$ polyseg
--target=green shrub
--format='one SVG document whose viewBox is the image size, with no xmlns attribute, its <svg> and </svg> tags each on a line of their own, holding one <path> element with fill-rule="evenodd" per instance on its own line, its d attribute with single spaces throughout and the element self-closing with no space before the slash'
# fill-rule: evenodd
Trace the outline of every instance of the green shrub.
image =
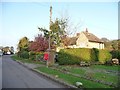
<svg viewBox="0 0 120 90">
<path fill-rule="evenodd" d="M 92 54 L 91 52 L 91 57 L 92 61 L 99 61 L 98 57 L 99 59 L 99 50 L 96 48 L 94 48 L 91 50 Z"/>
<path fill-rule="evenodd" d="M 43 55 L 45 53 L 43 52 L 35 52 L 36 55 Z"/>
<path fill-rule="evenodd" d="M 21 51 L 17 52 L 17 56 L 20 57 L 21 52 L 19 52 Z"/>
<path fill-rule="evenodd" d="M 118 50 L 114 50 L 110 52 L 112 54 L 112 58 L 116 58 L 120 60 L 120 51 Z"/>
<path fill-rule="evenodd" d="M 41 60 L 42 56 L 43 58 L 43 53 L 40 53 L 36 55 L 36 60 Z"/>
<path fill-rule="evenodd" d="M 101 62 L 103 65 L 106 61 L 110 61 L 112 58 L 112 56 L 108 50 L 99 50 L 99 59 L 98 57 L 100 63 Z"/>
<path fill-rule="evenodd" d="M 36 54 L 36 53 L 32 51 L 28 53 L 30 54 L 28 55 L 32 56 Z"/>
<path fill-rule="evenodd" d="M 79 64 L 80 63 L 80 59 L 79 58 L 72 55 L 65 53 L 62 49 L 58 54 L 58 63 L 61 65 L 67 64 L 68 65 L 75 64 Z"/>
<path fill-rule="evenodd" d="M 111 54 L 106 50 L 100 50 L 93 48 L 94 49 L 82 48 L 76 48 L 72 49 L 64 49 L 60 50 L 60 52 L 58 54 L 58 63 L 63 65 L 64 64 L 71 64 L 69 65 L 74 64 L 80 64 L 81 61 L 84 61 L 90 63 L 88 62 L 92 62 L 99 61 L 101 63 L 105 63 L 106 61 L 111 60 Z"/>
<path fill-rule="evenodd" d="M 29 52 L 25 51 L 21 51 L 23 52 L 20 52 L 20 56 L 21 58 L 28 59 L 29 57 Z"/>
<path fill-rule="evenodd" d="M 30 53 L 29 51 L 29 59 L 31 60 L 35 60 L 35 57 L 36 53 L 31 51 Z"/>
<path fill-rule="evenodd" d="M 43 56 L 43 52 L 30 52 L 29 55 L 30 55 L 29 59 L 34 60 L 38 60 L 42 57 L 40 56 Z"/>
<path fill-rule="evenodd" d="M 58 55 L 58 60 L 59 64 L 80 64 L 80 61 L 90 62 L 95 61 L 96 58 L 95 53 L 92 49 L 84 48 L 75 48 L 73 49 L 64 49 L 60 50 L 60 51 Z"/>
<path fill-rule="evenodd" d="M 119 61 L 120 63 L 120 51 L 119 51 L 117 59 L 118 57 Z"/>
</svg>

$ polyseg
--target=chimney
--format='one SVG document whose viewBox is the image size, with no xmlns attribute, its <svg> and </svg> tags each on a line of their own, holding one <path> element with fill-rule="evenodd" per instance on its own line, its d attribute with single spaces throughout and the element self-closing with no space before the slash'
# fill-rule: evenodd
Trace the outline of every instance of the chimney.
<svg viewBox="0 0 120 90">
<path fill-rule="evenodd" d="M 79 34 L 81 33 L 77 33 L 77 36 L 81 35 Z"/>
<path fill-rule="evenodd" d="M 86 31 L 88 34 L 88 29 L 86 27 Z"/>
</svg>

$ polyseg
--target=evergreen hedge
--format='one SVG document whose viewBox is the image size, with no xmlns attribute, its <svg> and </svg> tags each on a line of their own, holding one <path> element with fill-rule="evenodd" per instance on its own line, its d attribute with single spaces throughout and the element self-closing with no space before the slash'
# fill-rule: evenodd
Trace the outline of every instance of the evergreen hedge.
<svg viewBox="0 0 120 90">
<path fill-rule="evenodd" d="M 21 53 L 20 51 L 20 56 L 21 58 L 28 59 L 29 57 L 29 52 L 27 51 L 22 51 Z"/>
<path fill-rule="evenodd" d="M 100 63 L 104 64 L 106 61 L 110 61 L 112 58 L 112 56 L 108 50 L 99 50 L 99 54 L 98 58 Z"/>
<path fill-rule="evenodd" d="M 43 54 L 45 53 L 41 52 L 31 52 L 33 51 L 29 52 L 29 59 L 34 60 L 39 60 L 42 56 L 43 58 Z"/>
<path fill-rule="evenodd" d="M 31 51 L 30 53 L 29 51 L 29 59 L 31 60 L 35 60 L 36 56 L 35 58 L 36 54 L 36 53 Z"/>
<path fill-rule="evenodd" d="M 60 52 L 58 54 L 58 63 L 62 65 L 66 64 L 69 65 L 76 64 L 80 64 L 81 61 L 89 62 L 93 62 L 98 61 L 102 63 L 105 63 L 106 61 L 111 59 L 111 55 L 108 51 L 104 50 L 100 50 L 93 48 L 94 49 L 82 48 L 76 48 L 72 49 L 64 49 L 60 50 Z"/>
<path fill-rule="evenodd" d="M 40 60 L 41 56 L 42 58 L 44 53 L 42 52 L 36 52 L 30 51 L 30 52 L 22 50 L 21 52 L 20 50 L 17 54 L 18 57 L 26 59 L 35 60 Z"/>
<path fill-rule="evenodd" d="M 116 58 L 120 60 L 120 50 L 112 50 L 110 53 L 112 54 L 112 58 Z"/>
</svg>

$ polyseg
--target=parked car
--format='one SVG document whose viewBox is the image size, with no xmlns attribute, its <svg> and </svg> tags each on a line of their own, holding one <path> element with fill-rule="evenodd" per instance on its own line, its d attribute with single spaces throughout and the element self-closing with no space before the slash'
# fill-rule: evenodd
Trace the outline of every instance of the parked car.
<svg viewBox="0 0 120 90">
<path fill-rule="evenodd" d="M 3 53 L 0 49 L 0 56 L 3 56 Z"/>
<path fill-rule="evenodd" d="M 9 51 L 5 52 L 2 53 L 5 55 L 11 55 L 11 52 Z"/>
<path fill-rule="evenodd" d="M 56 52 L 55 57 L 55 62 L 58 62 L 58 54 Z"/>
<path fill-rule="evenodd" d="M 10 55 L 12 53 L 8 51 L 7 54 L 8 55 Z"/>
</svg>

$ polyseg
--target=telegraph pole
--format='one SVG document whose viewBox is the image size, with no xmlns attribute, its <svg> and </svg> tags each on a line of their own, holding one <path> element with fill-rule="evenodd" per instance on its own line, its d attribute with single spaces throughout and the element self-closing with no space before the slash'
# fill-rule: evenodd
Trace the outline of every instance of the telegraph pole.
<svg viewBox="0 0 120 90">
<path fill-rule="evenodd" d="M 52 6 L 50 6 L 50 16 L 49 29 L 49 45 L 48 54 L 47 67 L 50 66 L 52 66 L 54 63 L 54 53 L 51 49 L 51 37 L 50 33 L 51 31 L 50 27 L 52 23 Z"/>
<path fill-rule="evenodd" d="M 51 46 L 50 43 L 51 45 L 50 40 L 51 39 L 50 32 L 51 31 L 50 28 L 52 20 L 52 6 L 50 6 L 50 17 L 49 30 L 49 51 L 51 48 Z"/>
</svg>

